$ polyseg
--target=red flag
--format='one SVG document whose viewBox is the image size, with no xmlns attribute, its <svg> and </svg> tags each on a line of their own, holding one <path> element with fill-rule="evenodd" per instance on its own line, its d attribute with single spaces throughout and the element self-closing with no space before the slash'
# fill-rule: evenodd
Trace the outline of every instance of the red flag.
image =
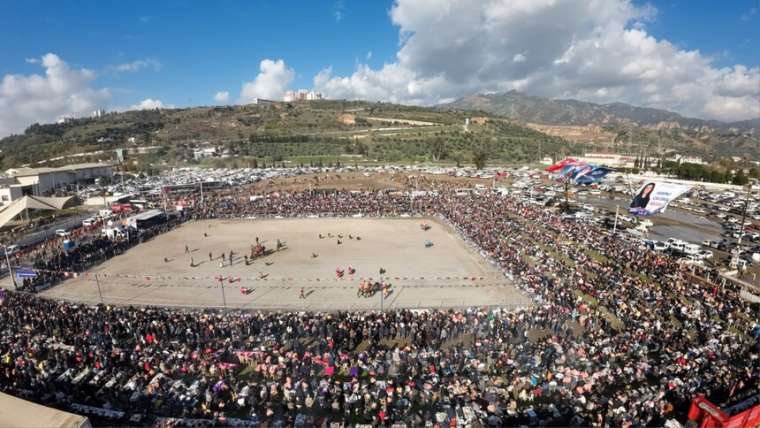
<svg viewBox="0 0 760 428">
<path fill-rule="evenodd" d="M 549 166 L 545 169 L 545 171 L 550 172 L 555 172 L 560 170 L 566 166 L 571 165 L 578 163 L 576 159 L 568 157 L 561 161 Z"/>
</svg>

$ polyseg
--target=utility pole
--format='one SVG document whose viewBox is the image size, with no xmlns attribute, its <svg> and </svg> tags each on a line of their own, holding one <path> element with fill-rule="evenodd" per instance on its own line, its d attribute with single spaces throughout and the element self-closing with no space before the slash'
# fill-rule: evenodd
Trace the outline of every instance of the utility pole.
<svg viewBox="0 0 760 428">
<path fill-rule="evenodd" d="M 570 180 L 566 177 L 564 181 L 564 189 L 565 205 L 564 209 L 565 213 L 570 211 L 569 199 L 569 185 L 568 180 Z"/>
<path fill-rule="evenodd" d="M 224 280 L 226 279 L 225 277 L 220 275 L 219 278 L 220 285 L 223 302 L 223 305 L 225 309 L 227 308 L 225 292 L 224 291 Z"/>
<path fill-rule="evenodd" d="M 542 161 L 542 140 L 539 140 L 538 143 L 538 162 L 541 163 Z"/>
<path fill-rule="evenodd" d="M 384 310 L 384 289 L 380 289 L 380 300 L 381 312 L 385 311 Z M 383 271 L 382 267 L 380 270 L 380 282 L 383 286 L 384 288 Z"/>
<path fill-rule="evenodd" d="M 616 205 L 616 211 L 614 221 L 613 230 L 613 234 L 616 234 L 616 232 L 618 221 L 619 209 L 619 205 Z"/>
<path fill-rule="evenodd" d="M 105 304 L 104 303 L 101 288 L 99 281 L 98 274 L 96 273 L 94 274 L 98 290 L 100 301 L 101 305 Z"/>
<path fill-rule="evenodd" d="M 734 249 L 730 263 L 730 267 L 735 270 L 738 266 L 739 258 L 742 239 L 744 235 L 744 231 L 746 216 L 747 211 L 750 199 L 750 188 L 748 185 L 746 188 L 746 194 L 745 201 L 742 213 L 742 217 L 740 225 L 739 235 L 736 248 Z"/>
</svg>

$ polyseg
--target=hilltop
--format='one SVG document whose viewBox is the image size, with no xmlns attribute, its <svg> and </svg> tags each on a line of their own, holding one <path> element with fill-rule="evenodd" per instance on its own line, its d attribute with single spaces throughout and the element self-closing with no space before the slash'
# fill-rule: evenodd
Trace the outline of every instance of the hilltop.
<svg viewBox="0 0 760 428">
<path fill-rule="evenodd" d="M 535 129 L 578 142 L 594 141 L 624 144 L 631 140 L 635 143 L 678 150 L 710 157 L 721 155 L 752 156 L 756 159 L 760 159 L 760 118 L 746 121 L 727 123 L 718 121 L 684 117 L 676 113 L 665 110 L 635 106 L 623 103 L 599 104 L 569 99 L 552 99 L 528 95 L 515 91 L 502 93 L 470 95 L 440 106 L 444 110 L 458 111 L 463 110 L 476 111 L 509 117 Z"/>
<path fill-rule="evenodd" d="M 55 124 L 33 124 L 23 134 L 10 136 L 0 140 L 3 168 L 52 160 L 60 160 L 68 155 L 79 154 L 97 159 L 108 158 L 115 148 L 150 148 L 153 155 L 146 160 L 153 162 L 164 161 L 171 164 L 192 161 L 192 148 L 211 145 L 222 148 L 231 158 L 255 158 L 276 162 L 287 160 L 295 162 L 334 161 L 341 156 L 350 156 L 353 162 L 357 160 L 385 162 L 420 161 L 472 162 L 476 159 L 512 162 L 536 161 L 541 153 L 550 153 L 568 149 L 568 142 L 559 137 L 551 136 L 511 120 L 488 114 L 464 128 L 465 118 L 472 117 L 470 113 L 383 103 L 323 100 L 293 103 L 275 102 L 235 106 L 145 110 L 109 113 L 99 117 L 75 119 Z"/>
</svg>

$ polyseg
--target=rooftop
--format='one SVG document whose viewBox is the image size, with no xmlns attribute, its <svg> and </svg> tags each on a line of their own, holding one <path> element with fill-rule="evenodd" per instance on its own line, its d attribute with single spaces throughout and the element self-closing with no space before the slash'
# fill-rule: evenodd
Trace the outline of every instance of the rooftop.
<svg viewBox="0 0 760 428">
<path fill-rule="evenodd" d="M 57 172 L 67 172 L 85 169 L 108 167 L 113 165 L 109 163 L 81 163 L 77 164 L 72 164 L 60 167 L 54 167 L 32 168 L 28 167 L 12 168 L 7 170 L 6 174 L 13 177 L 37 175 L 41 174 Z"/>
</svg>

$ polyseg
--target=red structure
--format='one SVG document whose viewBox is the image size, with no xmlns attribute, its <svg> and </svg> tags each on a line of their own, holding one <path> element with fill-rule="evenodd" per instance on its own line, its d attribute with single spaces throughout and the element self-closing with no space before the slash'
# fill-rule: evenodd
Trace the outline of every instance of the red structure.
<svg viewBox="0 0 760 428">
<path fill-rule="evenodd" d="M 760 394 L 756 394 L 738 403 L 722 409 L 702 396 L 696 397 L 692 402 L 688 416 L 689 420 L 697 423 L 700 428 L 752 428 L 760 426 Z"/>
</svg>

